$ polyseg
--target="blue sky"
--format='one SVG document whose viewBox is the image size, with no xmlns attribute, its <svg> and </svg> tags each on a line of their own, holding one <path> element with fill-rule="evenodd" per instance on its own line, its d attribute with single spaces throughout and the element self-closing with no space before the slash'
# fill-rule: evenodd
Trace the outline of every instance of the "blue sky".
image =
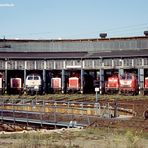
<svg viewBox="0 0 148 148">
<path fill-rule="evenodd" d="M 38 39 L 56 39 L 60 38 L 64 39 L 87 38 L 94 38 L 98 37 L 100 32 L 107 32 L 109 37 L 130 36 L 139 36 L 143 35 L 143 31 L 148 29 L 148 10 L 147 8 L 148 4 L 148 0 L 0 0 L 0 38 L 6 37 L 7 38 L 29 38 Z M 1 4 L 14 4 L 9 7 Z"/>
</svg>

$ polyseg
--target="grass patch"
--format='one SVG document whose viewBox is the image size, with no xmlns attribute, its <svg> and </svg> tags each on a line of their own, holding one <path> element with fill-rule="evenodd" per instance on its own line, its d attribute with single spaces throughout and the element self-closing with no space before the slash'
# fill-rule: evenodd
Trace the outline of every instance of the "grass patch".
<svg viewBox="0 0 148 148">
<path fill-rule="evenodd" d="M 124 147 L 129 148 L 146 148 L 147 144 L 148 144 L 147 135 L 141 131 L 134 131 L 127 129 L 120 129 L 98 128 L 86 128 L 88 129 L 83 129 L 79 131 L 67 130 L 62 131 L 58 132 L 39 132 L 41 131 L 35 132 L 24 133 L 12 134 L 1 134 L 0 137 L 0 144 L 4 142 L 5 142 L 5 147 L 24 148 L 29 148 L 27 147 L 34 148 L 42 148 L 46 147 L 55 148 L 83 148 L 83 147 L 87 148 L 94 147 L 98 145 L 99 145 L 100 148 L 120 148 L 122 142 L 123 144 L 124 142 Z"/>
</svg>

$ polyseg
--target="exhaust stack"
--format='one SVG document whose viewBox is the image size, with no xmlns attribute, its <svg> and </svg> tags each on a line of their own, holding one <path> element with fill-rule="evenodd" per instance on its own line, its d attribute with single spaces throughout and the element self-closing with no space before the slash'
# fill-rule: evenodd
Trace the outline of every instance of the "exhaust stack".
<svg viewBox="0 0 148 148">
<path fill-rule="evenodd" d="M 147 38 L 148 36 L 148 31 L 144 31 L 144 34 Z"/>
<path fill-rule="evenodd" d="M 100 33 L 100 37 L 103 39 L 105 39 L 107 37 L 107 33 Z"/>
</svg>

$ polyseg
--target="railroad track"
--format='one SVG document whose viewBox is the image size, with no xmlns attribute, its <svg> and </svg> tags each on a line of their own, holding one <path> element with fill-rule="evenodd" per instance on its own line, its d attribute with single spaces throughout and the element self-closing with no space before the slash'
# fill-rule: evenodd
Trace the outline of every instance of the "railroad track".
<svg viewBox="0 0 148 148">
<path fill-rule="evenodd" d="M 96 116 L 91 117 L 91 113 L 89 116 L 83 113 L 82 114 L 78 114 L 72 110 L 69 113 L 64 110 L 63 106 L 67 106 L 66 102 L 64 98 L 52 100 L 42 100 L 22 99 L 21 98 L 14 100 L 16 99 L 13 99 L 7 98 L 0 101 L 1 105 L 1 108 L 3 105 L 3 107 L 8 105 L 10 107 L 8 112 L 3 110 L 3 113 L 4 117 L 14 117 L 14 111 L 13 111 L 16 107 L 17 106 L 21 106 L 23 102 L 24 103 L 26 107 L 27 105 L 32 107 L 33 110 L 34 104 L 36 108 L 40 107 L 43 108 L 44 106 L 42 105 L 50 105 L 47 107 L 53 107 L 51 108 L 55 109 L 55 101 L 57 104 L 56 103 L 57 110 L 59 107 L 63 107 L 62 108 L 61 112 L 56 112 L 56 123 L 58 118 L 58 122 L 62 121 L 64 124 L 65 120 L 67 125 L 71 119 L 75 118 L 79 123 L 92 126 L 105 127 L 117 128 L 120 127 L 126 128 L 127 127 L 138 129 L 142 129 L 143 130 L 148 131 L 148 120 L 144 120 L 144 113 L 148 108 L 148 100 L 118 100 L 117 103 L 120 107 L 120 109 L 118 105 L 118 110 L 122 111 L 126 113 L 132 113 L 131 108 L 134 112 L 135 117 L 129 120 L 124 120 L 112 118 L 103 118 Z M 26 110 L 22 111 L 16 110 L 15 117 L 15 119 L 19 118 L 23 118 L 25 120 L 27 116 L 31 119 L 37 120 L 40 116 L 41 117 L 43 118 L 39 119 L 41 121 L 40 124 L 42 123 L 41 119 L 45 118 L 44 122 L 45 121 L 55 122 L 55 114 L 53 110 L 49 113 L 47 112 L 43 113 L 39 108 L 38 112 L 36 111 Z M 67 101 L 73 103 L 69 107 L 73 108 L 75 104 L 75 107 L 80 108 L 80 106 L 79 106 L 84 98 L 80 97 L 75 100 L 70 101 L 71 99 L 66 98 Z M 89 108 L 91 112 L 91 110 L 94 106 L 92 102 L 88 99 L 87 101 L 83 103 L 83 112 L 85 108 Z M 115 100 L 109 100 L 109 101 L 105 99 L 106 100 L 99 100 L 100 105 L 104 107 L 104 104 L 109 103 L 111 107 L 114 107 Z M 26 113 L 30 111 L 30 114 Z M 63 115 L 66 113 L 68 115 Z M 1 120 L 2 122 L 2 117 Z"/>
<path fill-rule="evenodd" d="M 148 120 L 140 119 L 123 120 L 116 120 L 108 119 L 104 119 L 100 118 L 102 119 L 98 119 L 91 125 L 90 125 L 91 127 L 95 126 L 96 127 L 100 127 L 115 128 L 126 128 L 124 129 L 128 128 L 131 128 L 137 130 L 142 130 L 146 132 L 148 132 Z"/>
</svg>

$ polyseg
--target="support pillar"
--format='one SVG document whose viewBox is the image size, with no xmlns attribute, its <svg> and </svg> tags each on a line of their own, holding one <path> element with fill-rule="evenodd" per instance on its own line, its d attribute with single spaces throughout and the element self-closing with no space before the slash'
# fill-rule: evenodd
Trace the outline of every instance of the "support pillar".
<svg viewBox="0 0 148 148">
<path fill-rule="evenodd" d="M 7 84 L 8 80 L 7 82 L 7 72 L 8 72 L 6 68 L 5 73 L 5 91 L 4 91 L 6 95 L 8 93 Z"/>
<path fill-rule="evenodd" d="M 24 93 L 25 95 L 27 91 L 26 88 L 26 77 L 27 73 L 26 75 L 27 71 L 26 73 L 27 65 L 27 61 L 25 61 L 24 70 Z"/>
<path fill-rule="evenodd" d="M 26 94 L 26 69 L 24 69 L 24 94 Z"/>
<path fill-rule="evenodd" d="M 122 68 L 120 68 L 118 72 L 119 77 L 120 76 L 124 75 L 124 69 Z M 119 94 L 121 94 L 120 87 L 119 89 Z"/>
<path fill-rule="evenodd" d="M 45 94 L 46 90 L 46 71 L 47 70 L 43 69 L 43 94 Z"/>
<path fill-rule="evenodd" d="M 65 91 L 65 71 L 66 70 L 62 69 L 62 92 L 64 95 Z"/>
<path fill-rule="evenodd" d="M 80 81 L 81 79 L 81 84 L 80 87 L 81 85 L 80 90 L 81 94 L 83 94 L 83 87 L 84 75 L 84 71 L 81 67 L 81 76 Z"/>
<path fill-rule="evenodd" d="M 139 94 L 142 94 L 143 93 L 144 85 L 144 69 L 143 68 L 139 68 L 138 71 L 138 78 L 139 90 Z"/>
<path fill-rule="evenodd" d="M 103 94 L 104 86 L 104 69 L 100 69 L 100 94 Z"/>
<path fill-rule="evenodd" d="M 120 74 L 118 75 L 123 75 L 124 73 L 124 69 L 120 68 L 118 73 Z"/>
</svg>

